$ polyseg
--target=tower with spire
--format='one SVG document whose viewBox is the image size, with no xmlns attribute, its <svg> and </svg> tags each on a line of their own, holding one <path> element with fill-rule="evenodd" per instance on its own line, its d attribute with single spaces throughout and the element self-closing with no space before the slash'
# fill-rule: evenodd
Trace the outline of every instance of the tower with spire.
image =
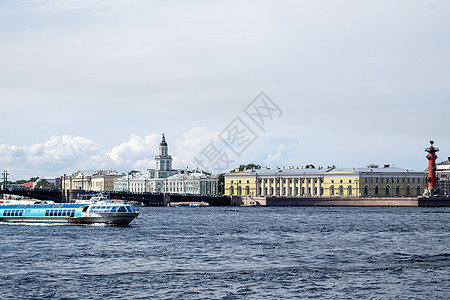
<svg viewBox="0 0 450 300">
<path fill-rule="evenodd" d="M 155 157 L 156 165 L 156 178 L 166 178 L 172 175 L 174 172 L 172 169 L 172 158 L 168 153 L 168 145 L 165 138 L 165 134 L 163 133 L 162 135 L 162 139 L 159 146 L 159 153 L 160 154 Z"/>
</svg>

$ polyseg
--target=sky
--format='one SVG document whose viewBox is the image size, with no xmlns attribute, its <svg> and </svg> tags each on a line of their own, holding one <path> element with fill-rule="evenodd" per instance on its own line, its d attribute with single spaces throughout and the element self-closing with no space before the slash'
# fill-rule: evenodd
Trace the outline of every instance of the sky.
<svg viewBox="0 0 450 300">
<path fill-rule="evenodd" d="M 332 0 L 231 1 L 66 0 L 40 0 L 14 1 L 0 0 L 0 169 L 8 171 L 11 181 L 36 176 L 52 178 L 82 170 L 115 170 L 123 172 L 153 168 L 161 136 L 165 132 L 174 168 L 203 168 L 213 173 L 230 170 L 241 164 L 254 163 L 270 167 L 313 165 L 318 166 L 357 167 L 388 164 L 406 169 L 423 170 L 428 166 L 424 150 L 432 139 L 440 149 L 438 161 L 450 157 L 450 2 L 409 0 L 390 1 Z"/>
</svg>

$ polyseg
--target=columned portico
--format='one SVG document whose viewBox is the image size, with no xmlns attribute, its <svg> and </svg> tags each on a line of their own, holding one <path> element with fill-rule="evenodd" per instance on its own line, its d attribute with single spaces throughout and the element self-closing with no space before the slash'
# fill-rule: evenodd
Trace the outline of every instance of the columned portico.
<svg viewBox="0 0 450 300">
<path fill-rule="evenodd" d="M 320 198 L 322 196 L 321 189 L 321 178 L 316 179 L 318 180 L 317 183 L 317 193 Z"/>
<path fill-rule="evenodd" d="M 296 196 L 295 191 L 295 187 L 296 179 L 294 178 L 290 179 L 292 180 L 291 191 L 291 195 L 292 197 Z"/>
<path fill-rule="evenodd" d="M 286 178 L 285 181 L 285 196 L 289 196 L 289 186 L 290 178 Z"/>
<path fill-rule="evenodd" d="M 309 186 L 309 181 L 310 179 L 306 177 L 304 180 L 305 184 L 305 192 L 304 196 L 308 197 L 310 195 Z"/>
<path fill-rule="evenodd" d="M 268 180 L 268 196 L 272 196 L 272 181 L 273 181 L 270 177 Z"/>
</svg>

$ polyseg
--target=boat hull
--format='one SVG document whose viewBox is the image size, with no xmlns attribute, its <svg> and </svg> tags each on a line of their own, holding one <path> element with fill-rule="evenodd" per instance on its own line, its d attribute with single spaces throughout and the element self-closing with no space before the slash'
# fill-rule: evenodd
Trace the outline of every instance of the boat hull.
<svg viewBox="0 0 450 300">
<path fill-rule="evenodd" d="M 107 201 L 103 201 L 90 204 L 49 204 L 23 205 L 4 205 L 0 206 L 0 222 L 33 223 L 66 224 L 88 224 L 99 223 L 123 226 L 128 224 L 136 218 L 141 213 L 133 207 L 127 204 L 118 204 Z"/>
<path fill-rule="evenodd" d="M 92 224 L 99 223 L 122 226 L 125 226 L 139 216 L 139 211 L 134 213 L 126 213 L 110 215 L 96 216 L 69 217 L 0 217 L 0 222 L 23 223 L 37 223 L 60 224 Z"/>
</svg>

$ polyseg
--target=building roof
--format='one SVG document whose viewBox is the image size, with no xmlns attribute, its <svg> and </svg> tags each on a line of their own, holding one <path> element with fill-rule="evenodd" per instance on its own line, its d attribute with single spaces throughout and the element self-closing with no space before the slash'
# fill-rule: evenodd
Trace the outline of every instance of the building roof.
<svg viewBox="0 0 450 300">
<path fill-rule="evenodd" d="M 314 175 L 318 176 L 325 175 L 330 175 L 355 174 L 380 174 L 378 175 L 389 173 L 389 174 L 400 173 L 413 173 L 422 174 L 425 172 L 421 171 L 417 172 L 412 170 L 393 167 L 370 168 L 366 167 L 357 167 L 353 168 L 325 168 L 303 169 L 257 169 L 247 170 L 239 172 L 232 172 L 225 175 L 231 176 L 236 175 L 245 175 L 254 174 L 260 176 L 272 176 L 283 175 L 290 176 L 301 175 L 305 176 L 310 175 Z"/>
<path fill-rule="evenodd" d="M 171 180 L 183 180 L 202 179 L 216 179 L 217 177 L 204 174 L 205 173 L 200 173 L 194 172 L 196 173 L 182 174 L 176 174 L 171 176 L 166 179 Z"/>
<path fill-rule="evenodd" d="M 160 146 L 167 146 L 167 143 L 165 139 L 165 135 L 163 132 L 162 137 L 162 139 L 160 143 Z"/>
<path fill-rule="evenodd" d="M 443 171 L 450 170 L 450 158 L 449 156 L 448 160 L 440 162 L 436 164 L 437 170 L 438 171 Z"/>
</svg>

